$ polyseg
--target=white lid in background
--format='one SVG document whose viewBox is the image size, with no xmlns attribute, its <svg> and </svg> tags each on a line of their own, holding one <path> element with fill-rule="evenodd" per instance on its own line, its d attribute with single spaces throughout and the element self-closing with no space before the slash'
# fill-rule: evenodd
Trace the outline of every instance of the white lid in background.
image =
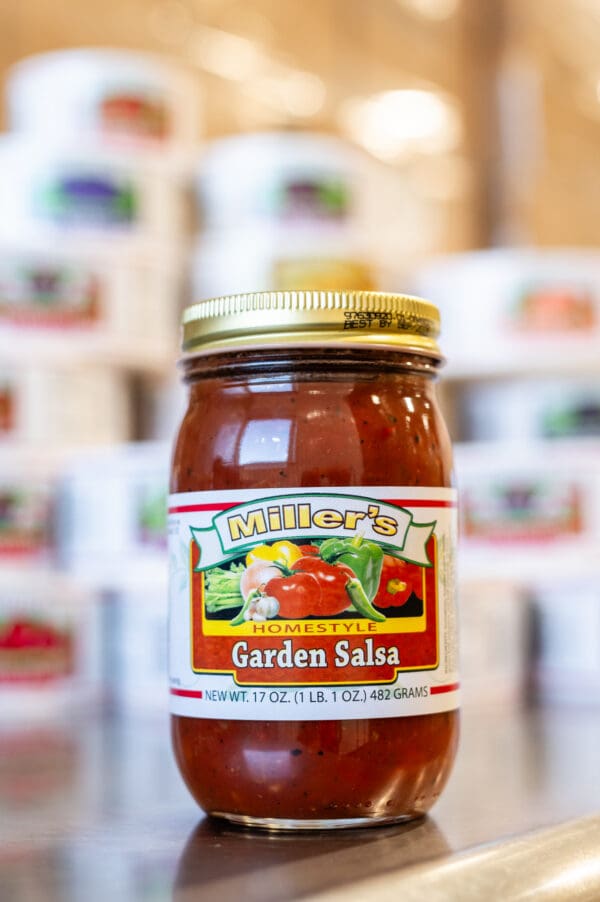
<svg viewBox="0 0 600 902">
<path fill-rule="evenodd" d="M 33 178 L 36 174 L 53 170 L 60 171 L 70 171 L 105 172 L 116 177 L 126 177 L 141 183 L 146 179 L 165 180 L 175 188 L 183 186 L 192 171 L 181 165 L 174 165 L 174 156 L 160 152 L 141 155 L 134 147 L 130 150 L 103 145 L 96 143 L 89 145 L 83 138 L 76 140 L 66 135 L 48 135 L 42 140 L 40 136 L 14 132 L 0 134 L 0 176 L 4 178 Z M 191 158 L 180 157 L 189 164 Z"/>
<path fill-rule="evenodd" d="M 52 140 L 59 136 L 69 136 L 80 141 L 93 136 L 105 143 L 117 140 L 120 145 L 134 144 L 138 150 L 178 142 L 194 145 L 199 132 L 201 109 L 200 81 L 193 71 L 166 57 L 152 54 L 112 48 L 82 48 L 49 52 L 29 57 L 16 64 L 9 72 L 6 86 L 10 126 L 15 130 L 43 134 L 46 139 Z M 119 93 L 136 94 L 158 102 L 165 110 L 170 133 L 165 140 L 134 134 L 121 136 L 102 129 L 102 124 L 96 118 L 100 105 L 105 98 Z"/>
<path fill-rule="evenodd" d="M 0 617 L 9 610 L 38 610 L 46 612 L 51 620 L 53 610 L 59 609 L 62 613 L 69 610 L 76 610 L 83 604 L 91 600 L 91 596 L 81 583 L 64 573 L 48 567 L 23 567 L 3 563 L 0 569 Z"/>
<path fill-rule="evenodd" d="M 83 237 L 75 232 L 69 232 L 68 241 L 54 241 L 50 243 L 46 236 L 35 232 L 18 234 L 14 232 L 6 235 L 0 235 L 0 259 L 24 259 L 45 261 L 54 265 L 71 265 L 77 268 L 87 268 L 102 267 L 104 273 L 110 277 L 115 269 L 145 268 L 176 271 L 187 267 L 189 259 L 188 241 L 168 242 L 159 240 L 151 236 L 144 236 L 133 245 L 128 242 L 123 246 L 111 239 L 105 240 L 98 233 Z"/>
</svg>

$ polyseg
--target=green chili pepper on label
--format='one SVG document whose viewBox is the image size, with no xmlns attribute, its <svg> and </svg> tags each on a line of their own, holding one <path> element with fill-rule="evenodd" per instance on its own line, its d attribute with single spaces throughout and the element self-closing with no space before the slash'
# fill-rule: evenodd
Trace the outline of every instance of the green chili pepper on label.
<svg viewBox="0 0 600 902">
<path fill-rule="evenodd" d="M 355 578 L 348 581 L 345 588 L 354 608 L 365 617 L 378 622 L 382 622 L 386 620 L 385 615 L 375 609 L 368 598 L 359 579 Z"/>
<path fill-rule="evenodd" d="M 356 536 L 351 539 L 337 538 L 325 539 L 320 548 L 320 556 L 328 562 L 345 564 L 350 567 L 360 581 L 363 590 L 369 601 L 373 600 L 378 590 L 384 559 L 384 551 L 378 544 L 364 540 L 362 536 Z"/>
<path fill-rule="evenodd" d="M 237 626 L 243 624 L 245 621 L 245 614 L 250 608 L 252 604 L 260 595 L 260 589 L 255 589 L 250 592 L 238 614 L 230 622 L 230 626 Z"/>
</svg>

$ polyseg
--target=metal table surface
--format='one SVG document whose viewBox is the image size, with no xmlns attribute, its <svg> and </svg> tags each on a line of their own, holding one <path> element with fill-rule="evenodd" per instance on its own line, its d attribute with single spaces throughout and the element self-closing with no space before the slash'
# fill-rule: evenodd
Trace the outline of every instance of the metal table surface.
<svg viewBox="0 0 600 902">
<path fill-rule="evenodd" d="M 566 709 L 524 710 L 465 710 L 459 759 L 445 794 L 428 818 L 403 826 L 326 833 L 274 835 L 244 831 L 205 818 L 182 785 L 170 754 L 167 717 L 128 719 L 84 718 L 72 723 L 0 728 L 0 901 L 5 902 L 85 902 L 133 900 L 232 900 L 347 899 L 367 900 L 371 884 L 382 900 L 387 886 L 397 899 L 405 881 L 404 899 L 532 899 L 600 899 L 596 884 L 590 895 L 531 894 L 491 893 L 472 896 L 452 885 L 464 867 L 478 872 L 506 848 L 510 868 L 526 868 L 529 882 L 542 879 L 530 867 L 530 861 L 558 860 L 556 850 L 585 849 L 585 866 L 576 873 L 600 878 L 600 820 L 576 821 L 567 841 L 559 834 L 533 838 L 533 847 L 505 843 L 507 838 L 600 812 L 600 711 Z M 417 880 L 445 875 L 440 895 L 430 888 L 424 897 Z M 418 884 L 412 896 L 408 890 L 415 878 Z"/>
</svg>

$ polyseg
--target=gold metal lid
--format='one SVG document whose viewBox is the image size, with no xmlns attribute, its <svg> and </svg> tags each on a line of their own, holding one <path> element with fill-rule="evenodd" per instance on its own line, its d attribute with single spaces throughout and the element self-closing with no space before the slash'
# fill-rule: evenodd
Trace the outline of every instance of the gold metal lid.
<svg viewBox="0 0 600 902">
<path fill-rule="evenodd" d="M 273 291 L 233 295 L 204 300 L 185 308 L 183 315 L 183 351 L 190 355 L 273 346 L 331 345 L 387 347 L 408 350 L 441 359 L 441 354 L 436 340 L 439 334 L 440 320 L 438 308 L 428 301 L 408 295 L 366 291 Z"/>
</svg>

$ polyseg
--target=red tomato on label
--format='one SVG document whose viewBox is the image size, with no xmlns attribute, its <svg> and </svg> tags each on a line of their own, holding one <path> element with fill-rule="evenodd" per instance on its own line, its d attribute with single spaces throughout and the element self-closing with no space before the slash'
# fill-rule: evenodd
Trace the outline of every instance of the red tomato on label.
<svg viewBox="0 0 600 902">
<path fill-rule="evenodd" d="M 320 588 L 318 582 L 310 573 L 295 573 L 290 576 L 275 577 L 266 584 L 264 590 L 266 595 L 276 598 L 279 603 L 279 616 L 288 619 L 300 619 L 313 612 L 315 600 L 320 594 Z"/>
<path fill-rule="evenodd" d="M 401 606 L 407 602 L 413 592 L 422 599 L 422 568 L 398 559 L 389 555 L 385 555 L 378 591 L 373 601 L 374 606 L 381 608 Z"/>
<path fill-rule="evenodd" d="M 345 588 L 348 580 L 354 578 L 354 573 L 349 567 L 343 564 L 330 564 L 317 557 L 305 556 L 294 563 L 294 570 L 311 573 L 316 579 L 320 587 L 320 597 L 313 607 L 312 613 L 317 616 L 330 616 L 344 611 L 350 605 L 350 599 Z"/>
<path fill-rule="evenodd" d="M 290 575 L 273 578 L 264 587 L 265 594 L 276 598 L 280 605 L 279 616 L 288 619 L 299 619 L 310 615 L 326 617 L 343 612 L 351 603 L 345 588 L 348 580 L 354 577 L 352 570 L 344 564 L 330 564 L 315 556 L 304 556 L 296 561 L 293 566 L 293 571 Z"/>
</svg>

